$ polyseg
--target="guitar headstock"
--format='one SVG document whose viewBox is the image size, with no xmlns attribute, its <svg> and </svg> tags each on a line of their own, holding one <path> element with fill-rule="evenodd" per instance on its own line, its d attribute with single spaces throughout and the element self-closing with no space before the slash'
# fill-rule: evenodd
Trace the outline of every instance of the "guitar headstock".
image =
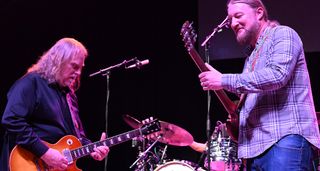
<svg viewBox="0 0 320 171">
<path fill-rule="evenodd" d="M 192 22 L 190 23 L 189 21 L 185 21 L 185 22 L 182 27 L 181 30 L 180 34 L 182 37 L 183 42 L 184 40 L 185 46 L 187 49 L 189 53 L 190 51 L 190 50 L 194 48 L 194 43 L 196 42 L 197 36 L 195 33 L 195 32 L 192 25 L 194 23 Z"/>
<path fill-rule="evenodd" d="M 161 128 L 159 120 L 155 119 L 157 120 L 153 120 L 145 124 L 140 128 L 141 132 L 143 135 L 147 135 L 152 133 L 157 132 L 161 130 Z"/>
</svg>

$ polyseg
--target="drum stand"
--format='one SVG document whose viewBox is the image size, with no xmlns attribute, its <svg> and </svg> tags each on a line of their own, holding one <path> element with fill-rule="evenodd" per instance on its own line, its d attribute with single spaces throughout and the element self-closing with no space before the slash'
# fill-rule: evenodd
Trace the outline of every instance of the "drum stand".
<svg viewBox="0 0 320 171">
<path fill-rule="evenodd" d="M 134 166 L 140 161 L 146 157 L 146 155 L 150 150 L 162 137 L 161 135 L 157 137 L 157 138 L 146 150 L 139 154 L 139 155 L 135 162 L 129 167 L 130 169 Z M 144 161 L 143 165 L 144 167 L 146 163 Z"/>
</svg>

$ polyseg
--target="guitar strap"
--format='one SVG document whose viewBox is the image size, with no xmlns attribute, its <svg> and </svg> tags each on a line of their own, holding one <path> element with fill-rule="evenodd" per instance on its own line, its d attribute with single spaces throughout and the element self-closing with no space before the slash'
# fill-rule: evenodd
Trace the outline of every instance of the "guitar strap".
<svg viewBox="0 0 320 171">
<path fill-rule="evenodd" d="M 239 112 L 240 114 L 240 110 L 246 98 L 247 94 L 242 93 L 240 96 L 240 99 L 237 105 L 238 114 Z"/>
<path fill-rule="evenodd" d="M 65 131 L 65 132 L 67 135 L 70 134 L 76 135 L 75 126 L 74 128 L 73 120 L 71 114 L 71 112 L 69 106 L 70 106 L 68 100 L 67 96 L 71 91 L 71 90 L 67 88 L 63 88 L 61 89 L 57 84 L 57 94 L 59 102 L 60 108 L 61 106 L 61 111 L 62 119 Z"/>
<path fill-rule="evenodd" d="M 78 105 L 76 100 L 76 96 L 71 90 L 66 96 L 67 101 L 69 108 L 71 116 L 73 123 L 74 129 L 77 137 L 80 138 L 81 138 L 80 132 L 79 131 L 79 127 L 80 129 L 79 124 L 77 119 L 78 113 Z"/>
<path fill-rule="evenodd" d="M 258 58 L 259 58 L 260 54 L 262 48 L 261 48 L 265 41 L 268 37 L 270 34 L 271 30 L 272 29 L 267 27 L 266 29 L 269 29 L 265 31 L 267 31 L 267 32 L 261 42 L 256 47 L 252 53 L 256 53 L 252 56 L 254 56 L 252 60 L 251 65 L 249 65 L 250 67 L 250 72 L 253 72 Z M 240 110 L 247 96 L 247 94 L 242 93 L 240 97 L 240 99 L 237 105 L 237 110 Z M 240 113 L 240 111 L 237 112 Z"/>
</svg>

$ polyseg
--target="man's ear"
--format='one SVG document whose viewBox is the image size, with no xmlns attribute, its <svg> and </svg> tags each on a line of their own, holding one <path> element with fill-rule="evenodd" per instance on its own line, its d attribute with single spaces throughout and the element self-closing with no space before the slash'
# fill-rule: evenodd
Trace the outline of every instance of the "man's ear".
<svg viewBox="0 0 320 171">
<path fill-rule="evenodd" d="M 256 10 L 256 13 L 258 20 L 263 20 L 264 18 L 265 12 L 262 7 L 258 7 Z"/>
</svg>

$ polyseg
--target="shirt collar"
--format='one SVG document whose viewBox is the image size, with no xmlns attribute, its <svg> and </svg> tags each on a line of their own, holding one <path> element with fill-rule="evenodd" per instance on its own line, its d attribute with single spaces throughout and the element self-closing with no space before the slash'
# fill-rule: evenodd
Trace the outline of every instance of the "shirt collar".
<svg viewBox="0 0 320 171">
<path fill-rule="evenodd" d="M 56 82 L 52 82 L 54 83 L 49 83 L 49 86 L 57 89 L 66 94 L 70 92 L 71 91 L 69 87 L 62 87 Z"/>
</svg>

